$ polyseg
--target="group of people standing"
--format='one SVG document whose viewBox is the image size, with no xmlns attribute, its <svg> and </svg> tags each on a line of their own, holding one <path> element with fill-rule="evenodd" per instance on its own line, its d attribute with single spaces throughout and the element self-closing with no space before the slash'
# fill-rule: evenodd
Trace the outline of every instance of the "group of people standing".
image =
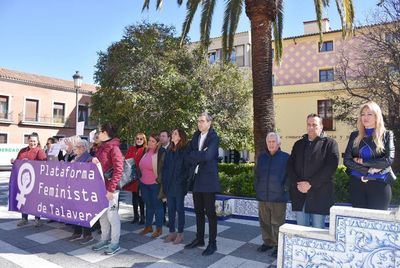
<svg viewBox="0 0 400 268">
<path fill-rule="evenodd" d="M 325 228 L 325 219 L 334 203 L 334 177 L 339 161 L 339 155 L 338 144 L 333 138 L 327 137 L 323 130 L 322 118 L 315 114 L 309 114 L 306 119 L 307 127 L 307 133 L 294 144 L 290 155 L 280 150 L 280 136 L 273 132 L 269 133 L 266 138 L 267 149 L 258 156 L 255 172 L 255 184 L 256 196 L 259 201 L 259 218 L 262 235 L 263 243 L 257 250 L 263 252 L 273 248 L 272 255 L 277 255 L 278 235 L 279 227 L 285 222 L 286 208 L 286 203 L 290 198 L 292 207 L 297 219 L 297 224 L 305 226 L 312 226 L 316 228 Z M 373 209 L 387 210 L 391 199 L 391 185 L 396 179 L 391 167 L 395 156 L 394 139 L 393 132 L 385 128 L 381 108 L 374 102 L 368 102 L 360 107 L 357 123 L 357 130 L 351 133 L 344 155 L 344 164 L 350 177 L 349 191 L 350 195 L 350 201 L 353 207 Z"/>
<path fill-rule="evenodd" d="M 132 223 L 144 224 L 141 235 L 151 234 L 152 239 L 161 236 L 167 207 L 169 232 L 164 241 L 178 244 L 183 242 L 185 221 L 184 198 L 188 191 L 192 191 L 196 221 L 196 238 L 184 247 L 188 249 L 205 246 L 205 217 L 207 216 L 209 227 L 208 245 L 201 255 L 211 255 L 216 251 L 217 221 L 215 206 L 216 193 L 221 191 L 218 175 L 218 158 L 219 138 L 212 126 L 212 118 L 208 113 L 202 113 L 198 118 L 198 129 L 189 142 L 187 135 L 182 129 L 176 128 L 171 133 L 165 131 L 147 136 L 143 133 L 137 133 L 134 146 L 129 147 L 124 158 L 120 150 L 120 141 L 117 137 L 117 127 L 109 123 L 101 126 L 92 149 L 87 142 L 79 138 L 67 141 L 67 153 L 59 155 L 57 160 L 100 163 L 104 174 L 112 168 L 112 175 L 105 180 L 106 194 L 109 204 L 107 211 L 100 217 L 101 239 L 91 248 L 96 251 L 104 250 L 105 254 L 114 254 L 120 249 L 119 242 L 121 224 L 118 212 L 119 190 L 117 186 L 123 172 L 124 159 L 134 158 L 138 179 L 121 189 L 132 193 L 133 217 Z M 277 251 L 279 227 L 285 222 L 286 204 L 290 199 L 299 225 L 325 228 L 325 220 L 334 201 L 334 177 L 339 161 L 338 143 L 325 135 L 321 118 L 315 114 L 309 114 L 306 119 L 307 133 L 295 143 L 290 155 L 280 149 L 281 140 L 276 132 L 267 133 L 265 151 L 259 154 L 256 162 L 254 187 L 259 205 L 259 218 L 263 243 L 257 250 L 263 252 L 273 248 L 271 255 L 276 256 Z M 361 106 L 358 116 L 357 130 L 351 134 L 344 156 L 344 163 L 350 176 L 350 199 L 354 207 L 387 210 L 391 197 L 391 185 L 395 179 L 391 166 L 394 159 L 394 138 L 392 132 L 385 129 L 381 110 L 375 102 L 369 102 Z M 46 154 L 38 145 L 38 136 L 34 132 L 29 138 L 29 146 L 20 151 L 17 159 L 46 160 Z M 93 240 L 91 229 L 76 227 L 70 241 L 83 238 L 82 243 L 87 243 Z M 27 224 L 27 215 L 23 214 L 19 226 Z M 35 225 L 40 226 L 40 219 L 36 216 Z M 152 229 L 154 218 L 156 228 Z"/>
<path fill-rule="evenodd" d="M 151 238 L 158 238 L 162 233 L 162 226 L 165 218 L 164 203 L 168 209 L 168 222 L 169 232 L 164 241 L 176 244 L 182 243 L 184 238 L 183 232 L 185 223 L 184 200 L 188 190 L 192 191 L 193 195 L 197 226 L 197 234 L 195 239 L 184 248 L 189 249 L 204 245 L 205 218 L 207 214 L 210 232 L 208 247 L 201 253 L 206 256 L 213 254 L 216 250 L 217 218 L 215 208 L 215 194 L 220 191 L 220 185 L 218 177 L 218 159 L 219 137 L 211 126 L 212 118 L 206 112 L 198 116 L 198 131 L 195 132 L 191 141 L 187 143 L 187 135 L 182 129 L 176 128 L 170 133 L 166 131 L 146 137 L 144 133 L 138 133 L 135 138 L 135 145 L 128 148 L 125 159 L 134 158 L 139 179 L 122 188 L 132 192 L 133 213 L 134 217 L 132 223 L 144 223 L 144 228 L 138 233 L 142 235 L 151 234 Z M 96 251 L 104 249 L 106 254 L 113 254 L 119 250 L 120 222 L 117 207 L 119 190 L 117 184 L 122 175 L 123 165 L 123 158 L 119 148 L 119 140 L 115 138 L 116 132 L 115 126 L 108 124 L 101 126 L 99 138 L 102 142 L 93 161 L 100 163 L 104 172 L 113 167 L 112 177 L 106 181 L 107 197 L 110 201 L 110 206 L 107 212 L 100 218 L 101 232 L 101 240 L 91 248 Z M 153 231 L 153 222 L 154 218 L 156 227 Z M 140 215 L 138 210 L 140 206 Z"/>
</svg>

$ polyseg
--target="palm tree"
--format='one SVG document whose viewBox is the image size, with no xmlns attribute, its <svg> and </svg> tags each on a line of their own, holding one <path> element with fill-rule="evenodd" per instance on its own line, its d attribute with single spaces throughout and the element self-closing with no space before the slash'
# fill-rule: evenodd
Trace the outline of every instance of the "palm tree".
<svg viewBox="0 0 400 268">
<path fill-rule="evenodd" d="M 279 65 L 282 55 L 283 4 L 283 0 L 226 0 L 226 4 L 222 31 L 223 53 L 223 58 L 225 61 L 229 60 L 233 45 L 234 36 L 244 5 L 246 14 L 251 23 L 252 59 L 253 97 L 254 121 L 254 136 L 256 157 L 265 147 L 265 138 L 267 133 L 275 129 L 273 94 L 272 85 L 272 32 L 274 36 L 275 62 Z M 194 16 L 199 6 L 201 6 L 202 10 L 200 26 L 201 36 L 201 44 L 206 48 L 209 43 L 210 31 L 214 8 L 217 0 L 186 0 L 186 7 L 187 11 L 182 31 L 181 44 L 183 44 L 189 31 Z M 354 13 L 352 0 L 335 0 L 342 23 L 342 29 L 344 37 L 352 32 Z M 322 41 L 322 33 L 321 29 L 322 21 L 322 10 L 329 5 L 330 0 L 314 0 L 316 15 L 320 32 L 320 38 Z M 150 0 L 144 0 L 143 10 L 149 9 Z M 163 0 L 157 0 L 157 9 L 162 8 Z M 179 5 L 183 4 L 184 0 L 177 0 Z"/>
</svg>

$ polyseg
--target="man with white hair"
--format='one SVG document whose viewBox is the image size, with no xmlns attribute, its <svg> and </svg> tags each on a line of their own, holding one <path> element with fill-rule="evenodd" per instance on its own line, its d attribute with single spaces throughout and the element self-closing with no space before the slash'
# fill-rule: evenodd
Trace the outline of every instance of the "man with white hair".
<svg viewBox="0 0 400 268">
<path fill-rule="evenodd" d="M 273 248 L 271 255 L 277 257 L 278 234 L 280 226 L 285 223 L 286 207 L 286 203 L 288 200 L 288 188 L 286 172 L 286 166 L 289 158 L 289 154 L 280 150 L 280 138 L 278 134 L 274 132 L 269 132 L 266 138 L 266 150 L 259 154 L 255 170 L 255 177 L 254 186 L 256 193 L 256 197 L 259 202 L 259 221 L 262 234 L 263 244 L 256 251 L 263 252 Z"/>
</svg>

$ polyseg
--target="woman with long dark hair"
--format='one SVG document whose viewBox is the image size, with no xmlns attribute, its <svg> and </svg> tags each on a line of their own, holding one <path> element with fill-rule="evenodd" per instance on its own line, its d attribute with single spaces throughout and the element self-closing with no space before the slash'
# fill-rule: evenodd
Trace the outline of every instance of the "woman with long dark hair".
<svg viewBox="0 0 400 268">
<path fill-rule="evenodd" d="M 187 134 L 181 129 L 174 129 L 172 133 L 171 144 L 170 150 L 168 150 L 164 161 L 163 174 L 163 189 L 167 197 L 169 225 L 169 234 L 165 240 L 165 242 L 172 242 L 175 244 L 180 244 L 183 240 L 183 233 L 185 222 L 184 203 L 184 199 L 187 192 L 187 181 L 188 173 L 185 162 L 186 154 Z M 176 234 L 175 221 L 176 213 L 178 216 L 178 231 Z"/>
</svg>

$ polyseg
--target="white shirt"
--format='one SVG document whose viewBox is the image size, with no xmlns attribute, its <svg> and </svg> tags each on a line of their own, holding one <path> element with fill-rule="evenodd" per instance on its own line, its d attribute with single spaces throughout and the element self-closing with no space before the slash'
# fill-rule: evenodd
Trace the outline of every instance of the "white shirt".
<svg viewBox="0 0 400 268">
<path fill-rule="evenodd" d="M 199 138 L 199 146 L 198 150 L 201 151 L 202 151 L 203 148 L 202 148 L 204 144 L 204 142 L 208 133 L 208 132 L 204 133 L 201 133 L 200 137 Z M 197 174 L 198 173 L 199 165 L 197 165 L 195 170 L 195 174 Z"/>
</svg>

